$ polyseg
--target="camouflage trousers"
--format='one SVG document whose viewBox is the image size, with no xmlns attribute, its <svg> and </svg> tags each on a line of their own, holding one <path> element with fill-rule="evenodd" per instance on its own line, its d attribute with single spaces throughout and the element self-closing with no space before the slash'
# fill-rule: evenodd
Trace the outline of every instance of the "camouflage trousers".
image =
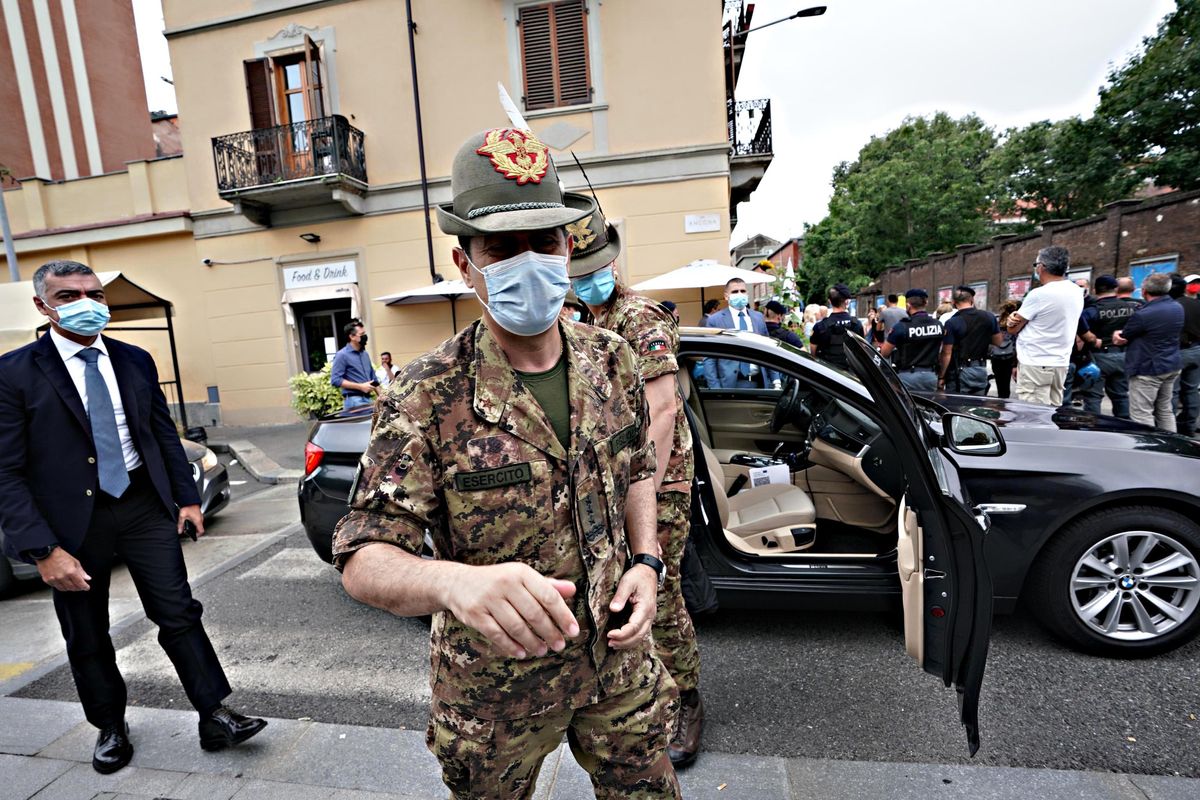
<svg viewBox="0 0 1200 800">
<path fill-rule="evenodd" d="M 680 787 L 666 751 L 679 709 L 678 692 L 670 676 L 653 656 L 638 667 L 627 691 L 607 697 L 592 705 L 510 720 L 492 720 L 474 717 L 434 697 L 426 739 L 428 746 L 441 763 L 443 779 L 455 800 L 469 800 L 530 798 L 535 788 L 538 773 L 544 758 L 558 747 L 565 732 L 575 760 L 590 774 L 596 797 L 601 800 L 624 798 L 681 798 Z"/>
<path fill-rule="evenodd" d="M 694 627 L 682 594 L 681 563 L 690 526 L 691 497 L 689 492 L 669 491 L 657 494 L 657 534 L 667 571 L 664 583 L 658 594 L 656 614 L 652 630 L 656 653 L 675 682 L 681 693 L 699 688 L 700 658 Z"/>
</svg>

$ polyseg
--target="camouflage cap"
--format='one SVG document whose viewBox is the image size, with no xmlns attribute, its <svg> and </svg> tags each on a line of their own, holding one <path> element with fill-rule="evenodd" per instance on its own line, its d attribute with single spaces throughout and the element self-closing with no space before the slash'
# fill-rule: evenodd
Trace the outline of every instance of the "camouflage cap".
<svg viewBox="0 0 1200 800">
<path fill-rule="evenodd" d="M 598 210 L 575 223 L 567 226 L 568 233 L 573 237 L 573 246 L 568 273 L 569 278 L 580 278 L 591 274 L 615 261 L 621 250 L 621 242 L 615 227 L 607 223 L 602 213 Z"/>
<path fill-rule="evenodd" d="M 461 146 L 453 161 L 451 183 L 453 203 L 437 206 L 439 228 L 448 235 L 477 236 L 505 231 L 536 230 L 561 227 L 584 217 L 595 210 L 594 201 L 586 195 L 563 192 L 548 147 L 531 132 L 509 128 L 487 130 L 474 135 Z"/>
</svg>

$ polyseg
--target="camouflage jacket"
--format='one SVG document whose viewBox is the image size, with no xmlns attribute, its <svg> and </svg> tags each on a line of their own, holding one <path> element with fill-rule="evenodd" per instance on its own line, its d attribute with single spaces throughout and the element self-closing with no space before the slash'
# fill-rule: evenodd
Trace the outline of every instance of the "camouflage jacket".
<svg viewBox="0 0 1200 800">
<path fill-rule="evenodd" d="M 625 339 L 634 350 L 640 375 L 645 382 L 663 375 L 677 373 L 679 369 L 676 355 L 679 343 L 677 326 L 670 314 L 655 301 L 634 293 L 623 287 L 617 287 L 614 299 L 596 316 L 595 324 L 613 332 Z M 694 469 L 693 443 L 684 408 L 684 400 L 676 387 L 676 411 L 671 453 L 661 486 L 689 491 Z"/>
<path fill-rule="evenodd" d="M 567 363 L 571 431 L 570 452 L 565 452 L 540 406 L 516 374 L 482 319 L 405 367 L 377 405 L 370 443 L 361 461 L 348 515 L 337 525 L 332 548 L 339 568 L 350 553 L 371 542 L 387 542 L 419 555 L 428 528 L 438 557 L 477 566 L 522 561 L 543 575 L 573 581 L 579 589 L 570 604 L 582 631 L 562 652 L 517 660 L 497 652 L 482 635 L 445 611 L 435 614 L 431 636 L 431 683 L 434 696 L 483 718 L 509 719 L 593 703 L 611 689 L 622 688 L 638 663 L 648 658 L 649 645 L 623 651 L 609 650 L 606 637 L 610 602 L 626 564 L 625 500 L 630 484 L 654 476 L 655 461 L 642 382 L 627 344 L 606 331 L 575 323 L 560 323 Z"/>
</svg>

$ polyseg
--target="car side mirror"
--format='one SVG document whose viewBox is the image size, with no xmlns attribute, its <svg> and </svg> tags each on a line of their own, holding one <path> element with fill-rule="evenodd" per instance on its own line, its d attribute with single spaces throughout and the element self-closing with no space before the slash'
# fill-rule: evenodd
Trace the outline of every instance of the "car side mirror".
<svg viewBox="0 0 1200 800">
<path fill-rule="evenodd" d="M 948 413 L 943 416 L 944 442 L 952 452 L 975 456 L 998 456 L 1005 453 L 1006 447 L 999 428 L 993 423 L 971 415 L 956 413 Z"/>
</svg>

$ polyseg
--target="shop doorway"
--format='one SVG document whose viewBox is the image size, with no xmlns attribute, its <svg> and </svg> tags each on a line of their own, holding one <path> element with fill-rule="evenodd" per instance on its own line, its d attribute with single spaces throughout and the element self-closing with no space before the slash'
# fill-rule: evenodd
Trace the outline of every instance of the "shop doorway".
<svg viewBox="0 0 1200 800">
<path fill-rule="evenodd" d="M 343 328 L 351 321 L 351 303 L 349 299 L 334 299 L 291 304 L 297 324 L 301 353 L 301 368 L 307 372 L 317 372 L 333 359 L 335 353 L 349 342 Z"/>
</svg>

